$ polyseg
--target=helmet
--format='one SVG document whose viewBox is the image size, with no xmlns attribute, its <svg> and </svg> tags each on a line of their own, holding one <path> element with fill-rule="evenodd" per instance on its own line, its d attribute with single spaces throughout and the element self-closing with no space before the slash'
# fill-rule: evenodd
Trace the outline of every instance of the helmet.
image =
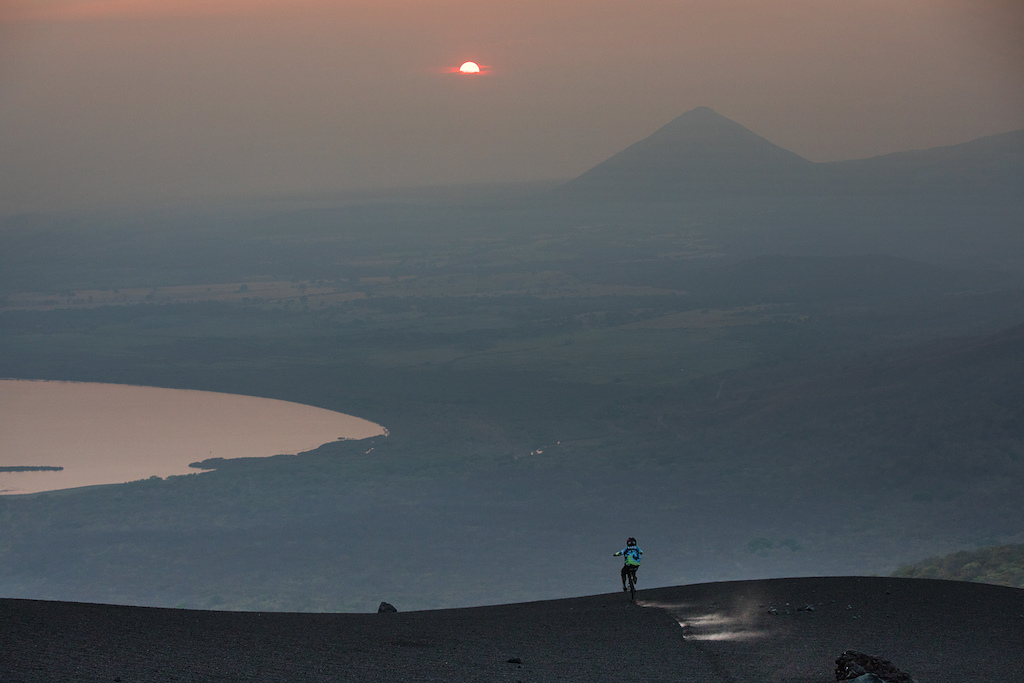
<svg viewBox="0 0 1024 683">
<path fill-rule="evenodd" d="M 629 537 L 626 542 L 627 546 L 636 546 L 637 542 L 635 538 L 631 537 Z"/>
</svg>

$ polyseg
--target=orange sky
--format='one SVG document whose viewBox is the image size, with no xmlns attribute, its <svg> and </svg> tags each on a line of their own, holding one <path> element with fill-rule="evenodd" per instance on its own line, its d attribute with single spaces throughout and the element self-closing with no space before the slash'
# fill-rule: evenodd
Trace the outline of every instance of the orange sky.
<svg viewBox="0 0 1024 683">
<path fill-rule="evenodd" d="M 477 0 L 9 0 L 0 6 L 0 209 L 323 192 L 360 188 L 573 177 L 694 106 L 706 105 L 811 160 L 843 159 L 962 141 L 1024 126 L 1024 3 L 1015 0 Z M 481 78 L 452 74 L 451 69 L 470 59 L 490 67 Z"/>
</svg>

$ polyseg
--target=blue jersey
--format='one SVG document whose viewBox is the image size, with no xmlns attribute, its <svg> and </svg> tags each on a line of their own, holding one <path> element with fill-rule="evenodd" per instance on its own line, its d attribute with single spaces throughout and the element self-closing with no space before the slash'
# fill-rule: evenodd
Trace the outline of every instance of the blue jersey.
<svg viewBox="0 0 1024 683">
<path fill-rule="evenodd" d="M 623 556 L 626 565 L 638 567 L 641 563 L 642 550 L 637 546 L 628 546 L 620 551 L 615 553 L 614 556 Z"/>
</svg>

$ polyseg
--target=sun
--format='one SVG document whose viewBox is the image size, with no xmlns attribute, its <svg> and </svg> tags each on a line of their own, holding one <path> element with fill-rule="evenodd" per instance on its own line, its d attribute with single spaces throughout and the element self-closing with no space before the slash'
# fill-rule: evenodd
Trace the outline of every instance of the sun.
<svg viewBox="0 0 1024 683">
<path fill-rule="evenodd" d="M 459 72 L 463 74 L 477 74 L 481 72 L 480 66 L 476 63 L 472 61 L 468 61 L 459 66 Z"/>
</svg>

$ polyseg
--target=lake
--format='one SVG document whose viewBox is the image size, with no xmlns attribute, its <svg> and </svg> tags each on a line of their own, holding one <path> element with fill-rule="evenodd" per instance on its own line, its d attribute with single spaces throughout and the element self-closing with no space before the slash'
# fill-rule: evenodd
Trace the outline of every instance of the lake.
<svg viewBox="0 0 1024 683">
<path fill-rule="evenodd" d="M 31 380 L 0 380 L 0 495 L 21 494 L 94 485 L 120 483 L 142 479 L 196 473 L 188 464 L 210 458 L 258 457 L 301 453 L 339 439 L 362 439 L 388 434 L 386 429 L 368 420 L 316 407 L 279 400 L 212 392 L 110 384 Z M 24 471 L 1 471 L 18 467 L 63 469 Z"/>
</svg>

